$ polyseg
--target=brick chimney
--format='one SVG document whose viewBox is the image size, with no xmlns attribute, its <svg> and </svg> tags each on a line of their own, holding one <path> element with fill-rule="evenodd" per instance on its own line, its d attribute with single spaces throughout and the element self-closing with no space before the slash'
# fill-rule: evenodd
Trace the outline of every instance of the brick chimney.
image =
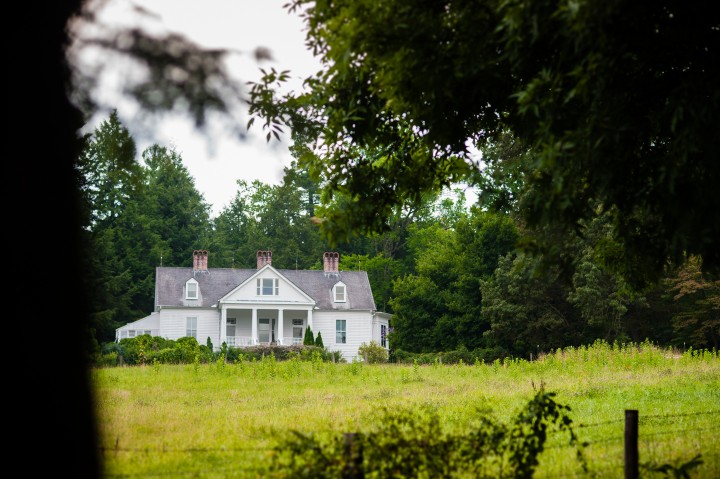
<svg viewBox="0 0 720 479">
<path fill-rule="evenodd" d="M 193 271 L 206 271 L 208 267 L 208 250 L 193 250 Z"/>
<path fill-rule="evenodd" d="M 335 252 L 325 252 L 323 257 L 324 261 L 324 272 L 329 273 L 338 273 L 339 253 Z"/>
<path fill-rule="evenodd" d="M 272 252 L 268 250 L 266 251 L 259 250 L 257 253 L 257 268 L 258 270 L 267 265 L 272 265 Z"/>
</svg>

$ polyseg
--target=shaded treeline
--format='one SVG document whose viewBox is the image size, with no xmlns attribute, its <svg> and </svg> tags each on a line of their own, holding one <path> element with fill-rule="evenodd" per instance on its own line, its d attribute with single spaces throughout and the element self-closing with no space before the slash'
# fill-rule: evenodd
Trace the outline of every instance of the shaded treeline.
<svg viewBox="0 0 720 479">
<path fill-rule="evenodd" d="M 483 193 L 476 204 L 468 205 L 461 189 L 427 197 L 390 215 L 385 233 L 359 236 L 333 246 L 320 233 L 314 211 L 319 202 L 319 185 L 295 164 L 286 170 L 279 186 L 238 180 L 235 198 L 214 218 L 177 151 L 156 144 L 138 155 L 133 139 L 114 112 L 86 140 L 78 166 L 86 208 L 87 259 L 92 266 L 92 356 L 106 343 L 114 341 L 114 329 L 151 313 L 154 303 L 154 278 L 156 266 L 190 266 L 193 249 L 208 249 L 210 267 L 255 268 L 257 250 L 273 250 L 273 265 L 279 268 L 319 269 L 323 251 L 340 251 L 340 269 L 368 271 L 378 309 L 393 313 L 391 347 L 410 352 L 432 352 L 464 349 L 480 351 L 484 357 L 525 356 L 556 348 L 591 343 L 598 339 L 621 342 L 650 340 L 680 347 L 717 347 L 719 283 L 701 275 L 699 262 L 691 261 L 678 268 L 668 268 L 664 278 L 639 291 L 604 266 L 603 259 L 618 246 L 611 233 L 611 216 L 600 214 L 583 226 L 584 235 L 569 235 L 564 229 L 528 228 L 519 217 L 508 182 L 498 183 L 498 171 L 486 171 L 476 180 Z M 553 243 L 554 252 L 532 254 L 518 247 L 538 237 Z M 496 145 L 506 156 L 523 157 L 509 145 Z"/>
</svg>

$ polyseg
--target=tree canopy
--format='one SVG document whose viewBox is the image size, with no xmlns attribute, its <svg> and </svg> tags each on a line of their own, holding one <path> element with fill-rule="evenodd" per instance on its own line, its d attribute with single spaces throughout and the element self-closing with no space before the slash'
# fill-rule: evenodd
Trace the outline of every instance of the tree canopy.
<svg viewBox="0 0 720 479">
<path fill-rule="evenodd" d="M 521 141 L 529 153 L 523 159 L 524 182 L 518 196 L 520 209 L 528 225 L 551 225 L 582 233 L 582 225 L 600 212 L 609 212 L 620 247 L 605 258 L 608 264 L 632 264 L 623 273 L 640 283 L 658 278 L 668 263 L 681 263 L 690 255 L 700 255 L 705 271 L 720 271 L 720 197 L 715 190 L 720 181 L 718 126 L 720 122 L 720 24 L 718 17 L 691 3 L 666 0 L 629 2 L 581 0 L 575 2 L 500 0 L 445 2 L 350 0 L 317 1 L 295 0 L 287 7 L 302 16 L 307 26 L 307 44 L 325 67 L 306 81 L 308 91 L 279 97 L 271 93 L 285 76 L 272 70 L 251 89 L 251 115 L 263 118 L 265 129 L 292 126 L 296 139 L 308 146 L 298 161 L 323 181 L 325 206 L 316 210 L 323 229 L 332 238 L 341 238 L 349 231 L 379 231 L 388 227 L 385 220 L 394 206 L 414 202 L 422 194 L 467 178 L 484 166 L 470 154 L 471 148 L 492 148 L 509 134 Z"/>
</svg>

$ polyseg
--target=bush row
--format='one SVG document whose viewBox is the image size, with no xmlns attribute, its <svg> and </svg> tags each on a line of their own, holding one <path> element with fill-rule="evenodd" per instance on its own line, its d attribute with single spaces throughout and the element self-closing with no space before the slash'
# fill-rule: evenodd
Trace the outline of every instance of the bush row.
<svg viewBox="0 0 720 479">
<path fill-rule="evenodd" d="M 508 352 L 501 348 L 481 349 L 469 350 L 462 346 L 455 350 L 440 352 L 433 352 L 417 353 L 400 350 L 394 350 L 390 356 L 390 361 L 403 364 L 411 364 L 415 363 L 420 364 L 460 364 L 461 362 L 465 364 L 474 364 L 477 362 L 492 363 L 496 360 L 501 360 L 508 357 Z"/>
<path fill-rule="evenodd" d="M 330 351 L 323 347 L 311 345 L 292 345 L 288 346 L 274 345 L 260 345 L 240 348 L 230 347 L 223 343 L 218 351 L 214 350 L 213 346 L 209 339 L 206 345 L 199 344 L 195 338 L 187 337 L 171 340 L 149 335 L 143 335 L 132 338 L 122 338 L 119 343 L 107 343 L 102 345 L 100 354 L 95 362 L 97 367 L 108 367 L 126 365 L 155 364 L 190 364 L 195 362 L 204 363 L 214 362 L 223 357 L 229 362 L 260 360 L 264 357 L 272 355 L 278 360 L 287 360 L 297 356 L 302 360 L 310 360 L 319 356 L 323 361 L 332 362 L 344 362 L 341 353 L 337 351 Z"/>
</svg>

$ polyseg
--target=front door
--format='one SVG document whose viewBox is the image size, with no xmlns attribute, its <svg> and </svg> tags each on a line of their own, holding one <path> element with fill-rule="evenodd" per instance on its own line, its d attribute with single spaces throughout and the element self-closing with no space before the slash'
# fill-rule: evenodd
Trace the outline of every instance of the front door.
<svg viewBox="0 0 720 479">
<path fill-rule="evenodd" d="M 258 329 L 258 338 L 260 343 L 269 343 L 271 335 L 270 322 L 270 318 L 259 318 Z"/>
<path fill-rule="evenodd" d="M 303 344 L 303 319 L 292 319 L 293 327 L 293 345 Z"/>
</svg>

